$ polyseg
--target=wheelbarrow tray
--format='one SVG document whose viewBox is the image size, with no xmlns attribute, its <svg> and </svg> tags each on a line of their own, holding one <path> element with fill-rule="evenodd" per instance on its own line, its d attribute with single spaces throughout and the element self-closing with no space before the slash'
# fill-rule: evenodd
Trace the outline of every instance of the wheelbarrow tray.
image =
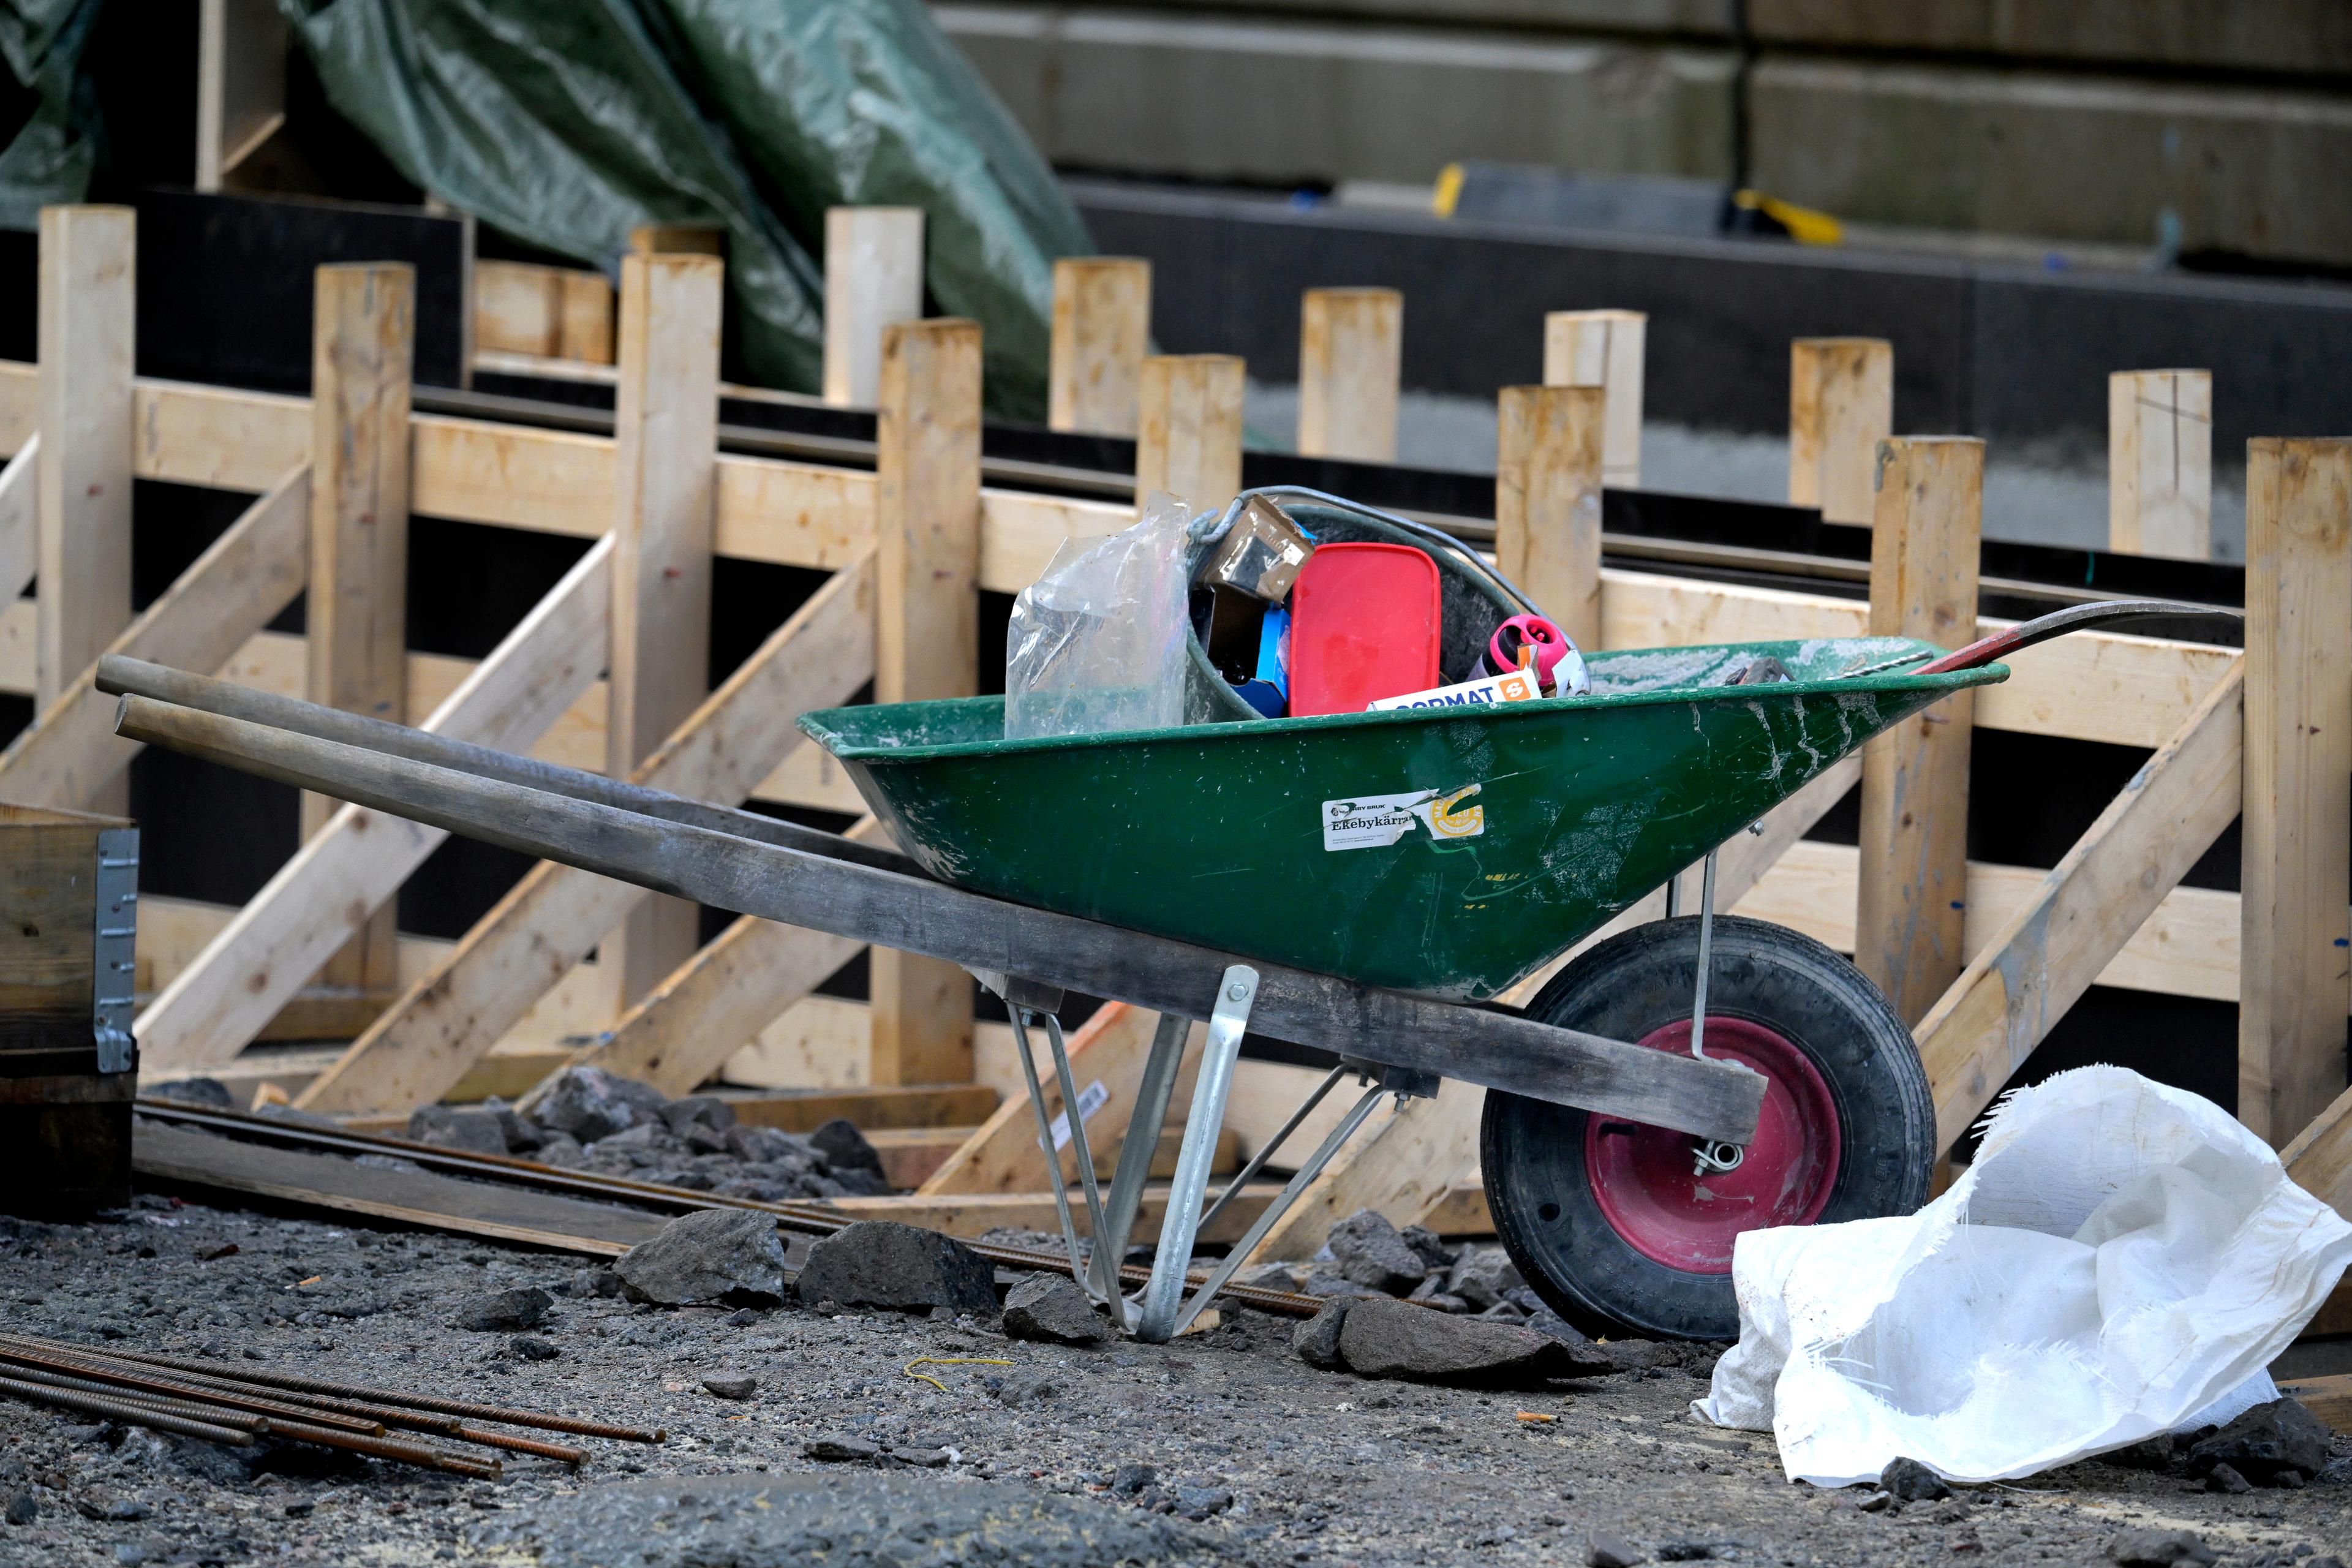
<svg viewBox="0 0 2352 1568">
<path fill-rule="evenodd" d="M 999 697 L 835 709 L 804 715 L 801 726 L 845 764 L 870 807 L 923 868 L 943 880 L 1008 900 L 1380 986 L 1464 1002 L 1494 998 L 1721 843 L 1874 735 L 1953 691 L 2006 679 L 2000 664 L 1947 674 L 1840 675 L 1929 647 L 1908 639 L 1848 637 L 1592 654 L 1591 696 L 1502 705 L 1326 716 L 1018 741 L 1005 741 Z M 1780 660 L 1792 680 L 1741 687 L 1727 682 L 1762 655 Z"/>
</svg>

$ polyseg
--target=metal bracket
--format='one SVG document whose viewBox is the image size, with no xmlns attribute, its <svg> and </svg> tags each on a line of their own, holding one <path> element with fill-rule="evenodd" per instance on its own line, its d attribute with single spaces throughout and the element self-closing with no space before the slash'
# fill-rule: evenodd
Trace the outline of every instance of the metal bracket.
<svg viewBox="0 0 2352 1568">
<path fill-rule="evenodd" d="M 1060 1165 L 1060 1150 L 1055 1146 L 1053 1122 L 1047 1114 L 1026 1028 L 1034 1019 L 1029 1008 L 1008 1000 L 1006 1008 L 1015 1037 L 1016 1047 L 1040 1136 L 1040 1143 L 1075 1280 L 1084 1289 L 1088 1289 L 1088 1268 L 1077 1237 Z M 1043 1014 L 1071 1142 L 1075 1150 L 1089 1214 L 1090 1234 L 1098 1239 L 1107 1230 L 1081 1105 L 1076 1093 L 1060 1023 L 1055 1014 Z M 1114 1292 L 1110 1304 L 1115 1322 L 1124 1327 L 1124 1309 Z"/>
<path fill-rule="evenodd" d="M 94 885 L 93 1030 L 100 1073 L 132 1072 L 137 1065 L 137 1046 L 132 1031 L 140 836 L 137 828 L 102 829 L 98 836 Z"/>
<path fill-rule="evenodd" d="M 1137 1331 L 1146 1342 L 1163 1342 L 1177 1331 L 1177 1313 L 1202 1213 L 1202 1206 L 1231 1089 L 1234 1066 L 1260 981 L 1257 970 L 1243 963 L 1224 970 L 1210 1022 L 1204 1054 L 1185 1129 Z"/>
</svg>

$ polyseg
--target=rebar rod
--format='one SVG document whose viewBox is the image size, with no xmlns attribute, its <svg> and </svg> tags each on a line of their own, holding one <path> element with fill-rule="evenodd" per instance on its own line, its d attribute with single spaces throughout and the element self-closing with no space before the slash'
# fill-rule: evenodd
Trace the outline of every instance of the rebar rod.
<svg viewBox="0 0 2352 1568">
<path fill-rule="evenodd" d="M 249 1447 L 256 1441 L 253 1434 L 208 1422 L 176 1416 L 135 1401 L 49 1387 L 12 1378 L 0 1377 L 0 1393 L 32 1403 L 44 1404 L 184 1436 L 194 1437 L 236 1447 Z"/>
<path fill-rule="evenodd" d="M 16 1368 L 8 1374 L 16 1380 L 118 1399 L 195 1421 L 215 1424 L 250 1432 L 265 1432 L 268 1426 L 268 1417 L 230 1408 L 191 1401 L 132 1394 L 113 1385 L 89 1379 L 73 1377 L 33 1368 Z"/>
<path fill-rule="evenodd" d="M 89 1353 L 39 1352 L 11 1348 L 12 1336 L 0 1336 L 0 1359 L 54 1372 L 66 1371 L 166 1399 L 194 1399 L 262 1415 L 277 1415 L 373 1436 L 383 1435 L 383 1423 L 310 1408 L 255 1394 L 202 1387 L 183 1381 L 107 1366 L 103 1357 Z"/>
<path fill-rule="evenodd" d="M 653 1433 L 572 1417 L 366 1387 L 332 1381 L 230 1367 L 196 1358 L 174 1357 L 145 1352 L 111 1352 L 107 1353 L 151 1364 L 220 1376 L 232 1381 L 291 1391 L 410 1406 L 467 1419 L 561 1431 L 622 1441 L 659 1443 L 667 1435 L 658 1429 Z"/>
</svg>

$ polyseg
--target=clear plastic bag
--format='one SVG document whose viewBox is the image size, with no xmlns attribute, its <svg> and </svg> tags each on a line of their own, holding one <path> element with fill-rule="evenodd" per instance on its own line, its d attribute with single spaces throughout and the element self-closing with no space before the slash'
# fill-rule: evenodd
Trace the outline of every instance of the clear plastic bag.
<svg viewBox="0 0 2352 1568">
<path fill-rule="evenodd" d="M 1065 542 L 1044 574 L 1017 596 L 1008 626 L 1005 732 L 1007 740 L 1171 727 L 1183 723 L 1187 663 L 1188 574 L 1186 568 L 1190 513 L 1181 501 L 1154 492 L 1135 525 L 1117 534 Z"/>
</svg>

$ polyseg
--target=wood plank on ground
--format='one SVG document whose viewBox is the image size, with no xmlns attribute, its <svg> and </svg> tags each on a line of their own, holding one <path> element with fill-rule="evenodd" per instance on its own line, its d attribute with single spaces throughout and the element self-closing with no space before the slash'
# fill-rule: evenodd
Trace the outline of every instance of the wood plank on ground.
<svg viewBox="0 0 2352 1568">
<path fill-rule="evenodd" d="M 376 1220 L 597 1257 L 616 1257 L 658 1232 L 667 1217 L 631 1208 L 597 1204 L 524 1186 L 471 1181 L 423 1171 L 363 1166 L 350 1159 L 213 1135 L 142 1118 L 134 1123 L 132 1169 L 145 1182 L 331 1209 Z"/>
</svg>

